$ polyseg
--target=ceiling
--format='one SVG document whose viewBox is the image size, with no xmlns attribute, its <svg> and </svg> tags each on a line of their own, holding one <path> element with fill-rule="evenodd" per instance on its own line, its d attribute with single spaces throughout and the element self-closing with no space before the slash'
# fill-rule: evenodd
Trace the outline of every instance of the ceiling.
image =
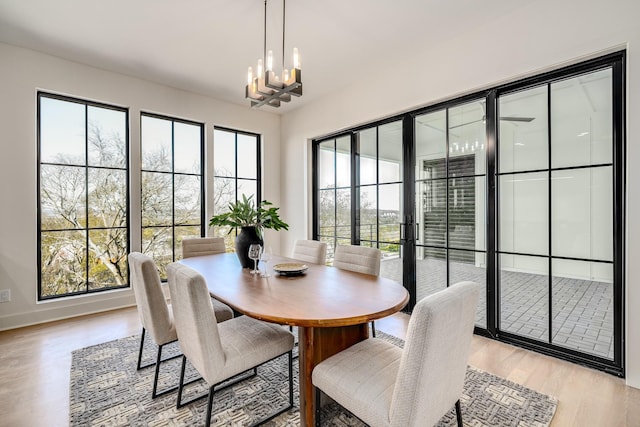
<svg viewBox="0 0 640 427">
<path fill-rule="evenodd" d="M 244 95 L 247 67 L 256 67 L 257 58 L 262 57 L 264 0 L 0 0 L 0 42 L 48 53 L 59 57 L 197 93 L 249 107 Z M 291 49 L 296 46 L 300 51 L 304 95 L 278 109 L 261 107 L 275 113 L 284 113 L 338 90 L 366 72 L 406 55 L 416 54 L 416 50 L 460 36 L 496 17 L 527 5 L 536 0 L 290 0 L 286 6 L 286 61 L 291 61 Z M 273 47 L 275 59 L 281 60 L 282 32 L 282 0 L 268 0 L 267 49 Z"/>
</svg>

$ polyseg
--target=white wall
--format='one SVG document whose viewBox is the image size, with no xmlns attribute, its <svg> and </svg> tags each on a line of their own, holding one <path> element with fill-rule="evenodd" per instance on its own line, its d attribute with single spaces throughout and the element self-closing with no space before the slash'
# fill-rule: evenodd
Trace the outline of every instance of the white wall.
<svg viewBox="0 0 640 427">
<path fill-rule="evenodd" d="M 310 139 L 315 137 L 437 101 L 557 67 L 625 47 L 627 52 L 627 165 L 640 164 L 640 144 L 633 143 L 640 135 L 640 122 L 629 119 L 640 116 L 640 95 L 637 84 L 640 79 L 640 33 L 637 22 L 640 11 L 640 3 L 635 0 L 590 1 L 567 0 L 539 0 L 475 28 L 462 30 L 458 38 L 450 41 L 430 40 L 417 40 L 415 46 L 406 46 L 411 53 L 399 62 L 381 61 L 380 68 L 373 70 L 353 70 L 361 81 L 342 90 L 288 114 L 282 118 L 282 148 L 284 167 L 281 174 L 283 213 L 291 222 L 291 231 L 283 235 L 282 253 L 290 252 L 295 239 L 307 237 L 311 232 L 310 206 L 311 200 Z M 640 263 L 632 261 L 640 259 L 640 223 L 636 220 L 640 215 L 640 192 L 632 190 L 635 183 L 640 182 L 640 167 L 627 167 L 627 190 L 626 326 L 626 372 L 628 384 L 640 388 Z"/>
<path fill-rule="evenodd" d="M 0 303 L 0 330 L 111 309 L 134 304 L 133 294 L 130 289 L 37 303 L 37 236 L 36 93 L 38 89 L 106 103 L 129 107 L 131 160 L 131 249 L 140 249 L 140 224 L 139 183 L 140 111 L 152 112 L 206 123 L 207 195 L 212 188 L 213 151 L 212 146 L 213 126 L 217 125 L 263 134 L 263 196 L 276 204 L 280 204 L 280 116 L 222 102 L 209 98 L 134 78 L 82 65 L 32 51 L 0 43 L 0 128 L 2 132 L 0 162 L 0 289 L 11 289 L 12 302 Z M 280 233 L 267 233 L 266 238 L 276 250 L 280 245 Z M 212 215 L 211 200 L 207 200 L 207 219 Z"/>
</svg>

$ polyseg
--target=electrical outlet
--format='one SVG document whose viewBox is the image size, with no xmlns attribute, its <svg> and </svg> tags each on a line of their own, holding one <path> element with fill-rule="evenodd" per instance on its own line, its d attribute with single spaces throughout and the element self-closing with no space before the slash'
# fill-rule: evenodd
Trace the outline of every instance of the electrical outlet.
<svg viewBox="0 0 640 427">
<path fill-rule="evenodd" d="M 2 289 L 4 290 L 0 290 L 0 302 L 7 302 L 11 301 L 11 293 L 10 289 Z"/>
</svg>

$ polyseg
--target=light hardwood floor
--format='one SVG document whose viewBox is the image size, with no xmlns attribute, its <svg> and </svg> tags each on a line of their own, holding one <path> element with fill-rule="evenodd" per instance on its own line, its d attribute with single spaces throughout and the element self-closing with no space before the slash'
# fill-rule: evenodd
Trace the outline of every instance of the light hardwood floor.
<svg viewBox="0 0 640 427">
<path fill-rule="evenodd" d="M 68 426 L 69 378 L 72 350 L 139 333 L 140 327 L 136 308 L 127 308 L 114 311 L 8 331 L 0 332 L 0 426 Z M 640 427 L 640 391 L 626 386 L 623 380 L 600 372 L 481 337 L 474 337 L 469 364 L 558 398 L 559 405 L 551 426 L 601 427 L 618 426 Z M 404 338 L 409 316 L 398 314 L 376 322 L 376 329 Z"/>
</svg>

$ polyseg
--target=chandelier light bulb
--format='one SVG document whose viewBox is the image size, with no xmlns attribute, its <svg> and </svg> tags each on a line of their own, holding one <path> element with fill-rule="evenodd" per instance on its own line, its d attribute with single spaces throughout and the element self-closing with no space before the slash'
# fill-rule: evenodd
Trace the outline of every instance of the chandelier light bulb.
<svg viewBox="0 0 640 427">
<path fill-rule="evenodd" d="M 258 59 L 257 71 L 257 75 L 259 79 L 263 74 L 263 61 L 262 59 Z"/>
<path fill-rule="evenodd" d="M 300 69 L 300 58 L 299 53 L 297 48 L 293 48 L 293 68 L 296 69 Z"/>
<path fill-rule="evenodd" d="M 247 78 L 247 84 L 250 85 L 252 84 L 253 78 L 253 71 L 251 66 L 248 67 Z"/>
<path fill-rule="evenodd" d="M 271 50 L 269 50 L 267 54 L 266 66 L 266 70 L 271 71 L 273 70 L 273 51 Z"/>
<path fill-rule="evenodd" d="M 289 71 L 288 69 L 284 69 L 283 72 L 283 82 L 288 82 L 289 78 Z"/>
</svg>

